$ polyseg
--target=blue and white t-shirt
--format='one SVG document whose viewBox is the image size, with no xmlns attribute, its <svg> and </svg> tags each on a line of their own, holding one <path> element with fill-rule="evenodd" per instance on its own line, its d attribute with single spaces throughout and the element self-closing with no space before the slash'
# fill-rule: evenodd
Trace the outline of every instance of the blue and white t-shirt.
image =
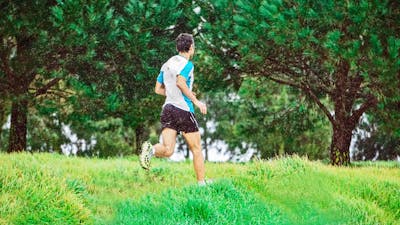
<svg viewBox="0 0 400 225">
<path fill-rule="evenodd" d="M 182 56 L 177 55 L 170 58 L 167 62 L 163 64 L 160 73 L 157 78 L 157 82 L 164 84 L 166 91 L 166 98 L 165 102 L 163 106 L 167 104 L 171 104 L 177 107 L 186 111 L 194 112 L 194 108 L 193 103 L 187 96 L 183 94 L 176 84 L 177 76 L 182 75 L 186 80 L 186 84 L 191 92 L 193 84 L 194 78 L 194 67 L 193 63 Z"/>
</svg>

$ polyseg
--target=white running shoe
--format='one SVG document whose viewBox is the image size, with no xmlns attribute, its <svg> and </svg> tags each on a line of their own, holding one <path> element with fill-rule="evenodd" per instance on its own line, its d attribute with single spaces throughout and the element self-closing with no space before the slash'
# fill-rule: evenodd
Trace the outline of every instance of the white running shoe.
<svg viewBox="0 0 400 225">
<path fill-rule="evenodd" d="M 206 179 L 202 181 L 198 181 L 198 186 L 207 186 L 213 183 L 213 180 L 209 179 Z"/>
<path fill-rule="evenodd" d="M 141 150 L 141 154 L 140 152 L 139 158 L 140 164 L 143 169 L 149 170 L 150 168 L 150 160 L 152 156 L 152 145 L 149 141 L 145 141 L 142 145 Z"/>
</svg>

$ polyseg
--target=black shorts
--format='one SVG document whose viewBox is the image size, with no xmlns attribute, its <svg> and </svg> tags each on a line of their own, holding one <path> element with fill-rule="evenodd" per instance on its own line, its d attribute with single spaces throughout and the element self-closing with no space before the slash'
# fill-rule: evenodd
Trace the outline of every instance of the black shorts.
<svg viewBox="0 0 400 225">
<path fill-rule="evenodd" d="M 196 119 L 193 113 L 181 109 L 176 107 L 171 104 L 166 104 L 163 108 L 161 115 L 161 121 L 162 129 L 166 128 L 170 128 L 175 130 L 179 133 L 180 132 L 190 133 L 199 131 L 198 124 Z"/>
</svg>

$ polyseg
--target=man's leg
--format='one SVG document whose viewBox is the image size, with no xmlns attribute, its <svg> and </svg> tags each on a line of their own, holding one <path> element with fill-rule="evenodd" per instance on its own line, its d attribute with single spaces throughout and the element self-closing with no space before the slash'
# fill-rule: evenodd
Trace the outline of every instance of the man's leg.
<svg viewBox="0 0 400 225">
<path fill-rule="evenodd" d="M 169 128 L 164 128 L 161 134 L 162 136 L 162 143 L 159 143 L 153 146 L 154 150 L 155 150 L 154 155 L 157 157 L 171 157 L 174 152 L 176 142 L 177 132 L 176 130 Z"/>
<path fill-rule="evenodd" d="M 169 128 L 165 128 L 162 132 L 162 140 L 163 138 L 162 144 L 159 143 L 153 146 L 151 144 L 149 141 L 145 141 L 142 145 L 142 150 L 139 156 L 139 161 L 142 168 L 148 170 L 150 169 L 150 164 L 151 158 L 154 154 L 157 157 L 169 157 L 173 154 L 175 146 L 176 141 L 177 131 L 174 130 Z"/>
<path fill-rule="evenodd" d="M 204 182 L 205 176 L 205 171 L 204 158 L 201 149 L 201 141 L 200 132 L 198 131 L 196 132 L 186 133 L 182 133 L 189 147 L 193 154 L 193 161 L 195 173 L 196 173 L 197 181 L 202 182 Z"/>
</svg>

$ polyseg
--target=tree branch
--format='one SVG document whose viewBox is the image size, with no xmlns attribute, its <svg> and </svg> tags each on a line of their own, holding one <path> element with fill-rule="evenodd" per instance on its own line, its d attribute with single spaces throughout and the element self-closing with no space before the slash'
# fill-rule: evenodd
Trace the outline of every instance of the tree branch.
<svg viewBox="0 0 400 225">
<path fill-rule="evenodd" d="M 353 106 L 354 103 L 357 98 L 358 94 L 357 93 L 359 92 L 363 79 L 359 72 L 357 72 L 354 77 L 352 77 L 350 76 L 347 82 L 347 89 L 345 95 L 346 96 L 345 99 L 346 99 L 345 104 L 345 110 L 349 112 Z"/>
<path fill-rule="evenodd" d="M 63 97 L 65 98 L 69 96 L 74 95 L 74 93 L 70 91 L 64 90 L 53 89 L 49 89 L 45 94 L 54 94 L 58 96 Z M 29 88 L 29 90 L 33 92 L 37 92 L 39 90 L 35 88 Z M 42 95 L 44 95 L 43 93 Z"/>
<path fill-rule="evenodd" d="M 319 99 L 314 93 L 309 86 L 310 85 L 303 84 L 305 85 L 299 85 L 295 83 L 288 81 L 278 79 L 271 77 L 266 77 L 269 79 L 277 83 L 290 86 L 301 89 L 302 90 L 308 94 L 319 107 L 326 115 L 332 124 L 335 125 L 336 123 L 334 118 L 327 108 Z"/>
<path fill-rule="evenodd" d="M 334 127 L 335 125 L 336 127 L 336 122 L 334 118 L 327 108 L 319 99 L 311 89 L 308 85 L 304 85 L 302 89 L 303 90 L 310 96 L 313 100 L 325 114 L 328 118 Z"/>
<path fill-rule="evenodd" d="M 317 84 L 321 84 L 317 86 L 329 95 L 330 93 L 331 95 L 332 91 L 330 87 L 332 86 L 329 80 L 329 77 L 330 76 L 324 76 L 322 71 L 315 71 L 311 66 L 306 63 L 307 59 L 304 59 L 303 62 L 303 68 L 309 75 L 306 76 L 310 77 L 312 80 L 312 78 L 316 78 L 316 80 L 318 80 Z M 326 79 L 327 77 L 328 79 Z"/>
<path fill-rule="evenodd" d="M 267 78 L 277 83 L 290 86 L 300 89 L 301 89 L 303 88 L 299 85 L 295 83 L 289 81 L 277 79 L 273 77 L 269 76 L 267 76 Z"/>
<path fill-rule="evenodd" d="M 322 75 L 318 76 L 319 72 L 313 70 L 310 66 L 305 63 L 298 63 L 307 60 L 305 59 L 302 60 L 288 61 L 283 62 L 270 57 L 265 61 L 265 66 L 269 66 L 268 68 L 264 67 L 262 74 L 267 76 L 271 76 L 268 71 L 274 71 L 271 73 L 275 73 L 279 72 L 283 75 L 290 76 L 290 79 L 299 82 L 306 77 L 311 80 L 316 82 L 312 82 L 314 87 L 315 87 L 330 95 L 332 92 L 324 79 Z M 290 68 L 296 68 L 302 72 L 296 72 Z M 298 89 L 300 87 L 297 85 Z M 289 85 L 292 86 L 294 85 Z"/>
<path fill-rule="evenodd" d="M 46 94 L 49 89 L 53 86 L 57 84 L 61 79 L 62 78 L 55 78 L 49 82 L 45 85 L 37 90 L 35 94 L 35 97 L 43 94 Z"/>
<path fill-rule="evenodd" d="M 360 106 L 360 108 L 354 111 L 353 112 L 350 118 L 350 120 L 351 122 L 355 123 L 357 122 L 364 112 L 370 108 L 374 107 L 377 105 L 378 101 L 376 97 L 372 95 L 370 95 L 368 99 Z"/>
</svg>

